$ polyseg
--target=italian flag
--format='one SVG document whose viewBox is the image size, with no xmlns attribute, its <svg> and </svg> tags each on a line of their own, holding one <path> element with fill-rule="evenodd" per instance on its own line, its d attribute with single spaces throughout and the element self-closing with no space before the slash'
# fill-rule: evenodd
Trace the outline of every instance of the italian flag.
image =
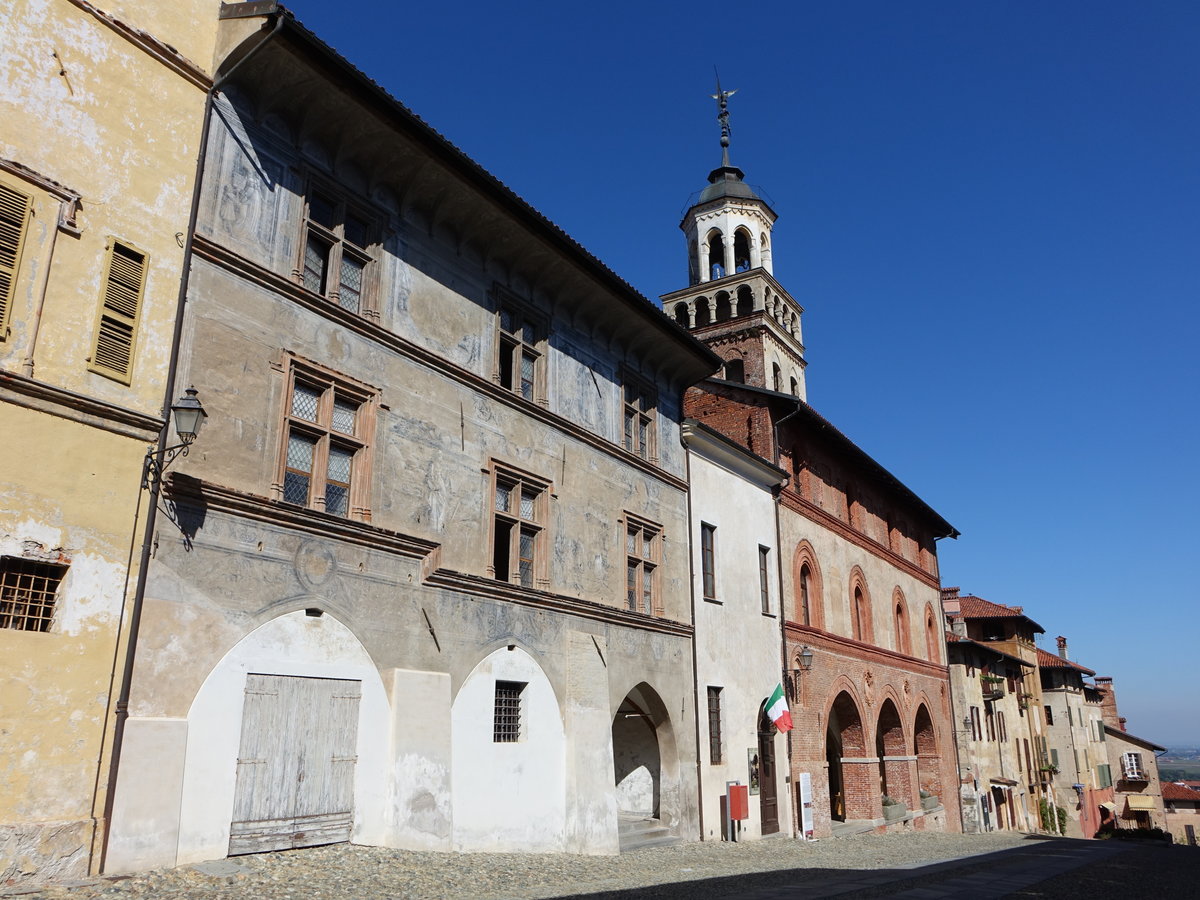
<svg viewBox="0 0 1200 900">
<path fill-rule="evenodd" d="M 787 732 L 793 728 L 792 720 L 784 694 L 782 684 L 778 684 L 771 695 L 767 702 L 766 711 L 768 716 L 780 732 Z"/>
</svg>

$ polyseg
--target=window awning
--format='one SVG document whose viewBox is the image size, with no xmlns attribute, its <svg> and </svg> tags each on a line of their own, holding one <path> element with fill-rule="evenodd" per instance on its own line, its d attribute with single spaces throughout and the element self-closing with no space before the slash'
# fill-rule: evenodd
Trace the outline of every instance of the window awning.
<svg viewBox="0 0 1200 900">
<path fill-rule="evenodd" d="M 1156 808 L 1153 797 L 1142 795 L 1130 795 L 1126 797 L 1127 804 L 1129 809 L 1136 810 L 1152 811 Z"/>
<path fill-rule="evenodd" d="M 1008 787 L 1012 787 L 1020 784 L 1017 781 L 1010 779 L 998 777 L 990 777 L 990 783 L 994 785 Z"/>
<path fill-rule="evenodd" d="M 1115 803 L 1111 802 L 1104 802 L 1099 804 L 1100 808 L 1111 812 L 1115 811 Z"/>
</svg>

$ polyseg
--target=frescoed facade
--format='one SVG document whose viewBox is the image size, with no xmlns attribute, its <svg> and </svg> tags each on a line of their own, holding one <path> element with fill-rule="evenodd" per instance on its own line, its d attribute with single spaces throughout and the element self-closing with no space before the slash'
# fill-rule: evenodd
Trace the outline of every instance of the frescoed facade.
<svg viewBox="0 0 1200 900">
<path fill-rule="evenodd" d="M 719 361 L 619 278 L 278 7 L 249 3 L 222 7 L 220 41 L 229 61 L 242 60 L 214 105 L 177 383 L 197 385 L 210 415 L 202 449 L 176 464 L 167 489 L 173 520 L 161 529 L 148 586 L 109 851 L 110 870 L 130 870 L 333 841 L 422 849 L 614 852 L 648 819 L 668 837 L 696 839 L 698 824 L 686 469 L 680 431 L 682 390 L 715 370 Z"/>
</svg>

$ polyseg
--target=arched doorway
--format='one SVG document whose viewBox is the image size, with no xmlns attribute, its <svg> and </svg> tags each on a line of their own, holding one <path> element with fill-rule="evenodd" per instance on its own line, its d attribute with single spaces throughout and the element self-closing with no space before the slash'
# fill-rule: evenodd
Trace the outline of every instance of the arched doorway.
<svg viewBox="0 0 1200 900">
<path fill-rule="evenodd" d="M 890 698 L 884 700 L 881 706 L 876 732 L 876 754 L 879 759 L 880 794 L 901 802 L 907 807 L 912 807 L 912 792 L 909 762 L 905 757 L 905 743 L 902 723 L 895 704 Z"/>
<path fill-rule="evenodd" d="M 757 730 L 759 763 L 759 791 L 761 835 L 778 833 L 779 828 L 775 750 L 775 739 L 776 728 L 766 713 L 766 700 L 760 707 Z"/>
<path fill-rule="evenodd" d="M 673 728 L 667 709 L 658 695 L 649 685 L 642 683 L 631 690 L 618 706 L 612 725 L 612 740 L 616 797 L 619 816 L 623 824 L 632 819 L 656 819 L 669 828 L 679 822 L 679 768 Z"/>
<path fill-rule="evenodd" d="M 872 817 L 872 807 L 865 799 L 861 787 L 869 785 L 871 774 L 862 761 L 867 757 L 863 724 L 857 705 L 849 693 L 843 691 L 835 699 L 829 712 L 826 736 L 826 759 L 828 766 L 829 806 L 831 818 L 840 821 Z"/>
<path fill-rule="evenodd" d="M 920 789 L 935 797 L 942 798 L 942 787 L 940 773 L 941 762 L 937 747 L 936 736 L 927 706 L 923 703 L 918 706 L 914 721 L 914 748 L 917 759 L 918 782 Z"/>
</svg>

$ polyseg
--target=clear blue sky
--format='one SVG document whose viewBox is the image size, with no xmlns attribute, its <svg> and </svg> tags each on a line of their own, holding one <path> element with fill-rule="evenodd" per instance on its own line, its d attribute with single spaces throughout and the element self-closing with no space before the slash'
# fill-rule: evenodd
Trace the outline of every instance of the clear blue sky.
<svg viewBox="0 0 1200 900">
<path fill-rule="evenodd" d="M 942 582 L 1001 603 L 1020 605 L 1047 629 L 1043 646 L 1066 634 L 1073 659 L 1114 678 L 1130 730 L 1157 743 L 1200 743 L 1200 691 L 1193 680 L 1200 629 L 1200 528 L 1197 336 L 1200 326 L 1200 4 L 1193 2 L 876 2 L 400 3 L 301 0 L 288 4 L 305 24 L 651 298 L 686 285 L 686 255 L 678 221 L 688 198 L 720 160 L 712 87 L 714 62 L 732 98 L 733 160 L 770 197 L 780 219 L 775 231 L 775 275 L 805 307 L 809 402 L 955 524 L 963 537 L 941 544 Z"/>
</svg>

